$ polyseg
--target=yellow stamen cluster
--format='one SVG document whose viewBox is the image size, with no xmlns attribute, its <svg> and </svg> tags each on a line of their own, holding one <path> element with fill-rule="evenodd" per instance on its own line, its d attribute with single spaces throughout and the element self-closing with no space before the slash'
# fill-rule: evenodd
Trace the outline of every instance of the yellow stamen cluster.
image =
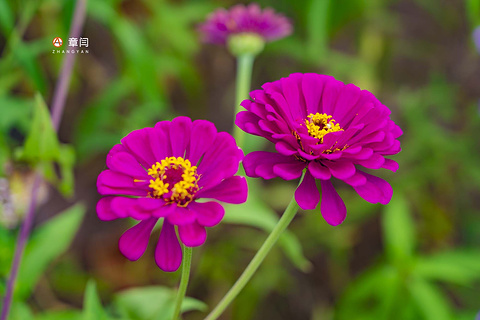
<svg viewBox="0 0 480 320">
<path fill-rule="evenodd" d="M 176 202 L 177 205 L 185 207 L 193 200 L 193 196 L 198 189 L 198 181 L 199 177 L 196 166 L 192 166 L 190 161 L 181 157 L 168 157 L 156 163 L 148 169 L 148 173 L 152 178 L 149 187 L 154 190 L 150 194 L 151 197 L 158 198 L 162 198 L 168 202 Z M 179 170 L 182 170 L 181 177 L 183 179 L 170 186 L 167 178 L 172 178 L 170 175 Z"/>
<path fill-rule="evenodd" d="M 317 113 L 315 114 L 309 114 L 306 118 L 305 123 L 307 127 L 309 135 L 320 140 L 320 143 L 323 143 L 323 137 L 327 134 L 331 132 L 344 131 L 336 121 L 332 117 L 331 115 Z"/>
</svg>

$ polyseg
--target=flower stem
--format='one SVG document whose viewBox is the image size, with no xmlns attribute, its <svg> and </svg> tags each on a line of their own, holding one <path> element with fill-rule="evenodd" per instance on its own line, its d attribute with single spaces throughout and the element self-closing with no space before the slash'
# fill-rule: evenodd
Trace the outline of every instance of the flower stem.
<svg viewBox="0 0 480 320">
<path fill-rule="evenodd" d="M 176 299 L 175 304 L 174 314 L 172 320 L 178 320 L 181 312 L 181 306 L 185 296 L 189 280 L 191 266 L 192 252 L 192 248 L 186 246 L 182 244 L 183 250 L 183 256 L 182 271 L 180 283 Z"/>
<path fill-rule="evenodd" d="M 285 210 L 282 216 L 273 230 L 267 238 L 259 250 L 236 282 L 218 304 L 204 320 L 213 320 L 217 319 L 237 296 L 249 281 L 257 270 L 265 258 L 277 241 L 281 235 L 287 228 L 295 216 L 299 208 L 293 196 L 289 204 Z M 299 182 L 303 181 L 303 175 Z"/>
<path fill-rule="evenodd" d="M 244 99 L 248 99 L 250 90 L 252 73 L 253 65 L 255 57 L 253 54 L 245 54 L 237 56 L 236 90 L 236 104 L 235 108 L 234 121 L 237 114 L 243 109 L 240 104 Z M 242 148 L 244 140 L 244 133 L 238 126 L 234 125 L 234 131 L 233 135 L 239 147 Z"/>
</svg>

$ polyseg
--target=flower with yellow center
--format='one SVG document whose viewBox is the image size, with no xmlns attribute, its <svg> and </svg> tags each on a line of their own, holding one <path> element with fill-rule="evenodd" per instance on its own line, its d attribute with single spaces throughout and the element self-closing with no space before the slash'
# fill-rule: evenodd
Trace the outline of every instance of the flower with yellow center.
<svg viewBox="0 0 480 320">
<path fill-rule="evenodd" d="M 323 139 L 326 134 L 333 132 L 344 131 L 336 121 L 332 117 L 331 115 L 316 113 L 317 114 L 310 113 L 305 121 L 306 126 L 308 130 L 309 135 L 320 140 L 319 143 L 323 143 Z"/>
<path fill-rule="evenodd" d="M 190 161 L 181 157 L 168 157 L 158 162 L 157 162 L 148 169 L 148 175 L 152 177 L 149 186 L 152 190 L 148 195 L 153 198 L 164 199 L 166 202 L 171 203 L 175 202 L 178 206 L 185 207 L 194 199 L 194 195 L 199 190 L 198 183 L 199 176 L 197 173 L 197 166 L 192 166 Z"/>
</svg>

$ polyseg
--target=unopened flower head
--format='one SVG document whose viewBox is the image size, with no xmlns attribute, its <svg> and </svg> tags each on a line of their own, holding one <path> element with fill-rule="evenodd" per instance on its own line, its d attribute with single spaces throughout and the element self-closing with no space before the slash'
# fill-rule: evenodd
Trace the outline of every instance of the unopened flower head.
<svg viewBox="0 0 480 320">
<path fill-rule="evenodd" d="M 282 15 L 277 13 L 271 8 L 261 9 L 258 4 L 254 3 L 247 6 L 243 5 L 236 5 L 228 10 L 222 8 L 217 10 L 209 15 L 206 22 L 200 25 L 199 29 L 202 34 L 204 42 L 222 45 L 228 45 L 231 52 L 235 55 L 246 54 L 244 53 L 257 54 L 262 50 L 265 43 L 288 36 L 292 31 L 292 26 L 289 20 Z"/>
<path fill-rule="evenodd" d="M 263 85 L 263 89 L 251 92 L 251 100 L 244 100 L 241 105 L 247 109 L 237 115 L 236 124 L 245 132 L 264 137 L 275 144 L 276 152 L 255 151 L 245 156 L 243 163 L 247 176 L 269 179 L 280 177 L 286 180 L 298 179 L 306 169 L 303 181 L 295 192 L 295 199 L 301 208 L 307 210 L 315 209 L 320 201 L 320 195 L 315 179 L 320 180 L 321 192 L 321 212 L 326 221 L 333 226 L 343 222 L 346 216 L 345 204 L 332 185 L 331 178 L 337 178 L 352 186 L 361 197 L 370 202 L 386 204 L 390 201 L 393 191 L 390 185 L 384 180 L 365 172 L 360 168 L 375 169 L 385 168 L 395 172 L 398 168 L 398 163 L 385 157 L 400 152 L 400 143 L 397 139 L 403 132 L 390 118 L 390 110 L 379 101 L 374 95 L 351 84 L 346 85 L 330 76 L 317 74 L 293 74 L 286 78 Z"/>
<path fill-rule="evenodd" d="M 235 175 L 244 154 L 237 146 L 232 136 L 224 132 L 218 132 L 212 123 L 204 120 L 191 121 L 188 117 L 179 117 L 171 121 L 163 121 L 156 124 L 154 128 L 146 128 L 134 131 L 122 139 L 121 143 L 113 147 L 107 157 L 107 169 L 100 174 L 97 181 L 98 192 L 105 196 L 97 203 L 97 214 L 101 220 L 110 220 L 129 217 L 140 221 L 137 225 L 126 231 L 119 240 L 120 251 L 130 260 L 138 260 L 146 250 L 153 229 L 159 220 L 163 218 L 163 224 L 155 252 L 155 261 L 163 271 L 175 271 L 181 265 L 182 251 L 176 235 L 175 226 L 183 244 L 189 247 L 201 246 L 206 240 L 206 227 L 213 227 L 221 221 L 224 215 L 224 209 L 217 201 L 232 203 L 242 203 L 246 201 L 247 187 L 245 179 Z"/>
</svg>

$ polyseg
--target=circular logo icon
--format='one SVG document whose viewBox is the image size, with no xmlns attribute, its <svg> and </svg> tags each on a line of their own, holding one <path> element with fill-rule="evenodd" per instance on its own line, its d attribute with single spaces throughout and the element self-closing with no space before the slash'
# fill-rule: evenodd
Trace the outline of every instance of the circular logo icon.
<svg viewBox="0 0 480 320">
<path fill-rule="evenodd" d="M 58 48 L 62 46 L 63 44 L 63 40 L 59 37 L 55 37 L 52 42 L 54 46 Z"/>
</svg>

